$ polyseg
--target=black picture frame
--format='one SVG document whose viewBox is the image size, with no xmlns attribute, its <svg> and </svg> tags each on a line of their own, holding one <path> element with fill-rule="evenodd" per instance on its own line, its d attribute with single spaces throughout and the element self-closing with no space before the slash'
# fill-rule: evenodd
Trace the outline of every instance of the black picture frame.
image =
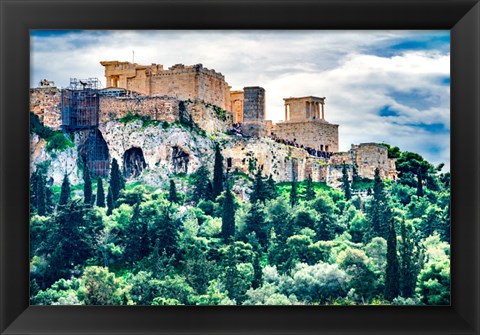
<svg viewBox="0 0 480 335">
<path fill-rule="evenodd" d="M 96 1 L 0 0 L 1 43 L 0 94 L 0 149 L 0 334 L 215 334 L 479 334 L 479 242 L 479 175 L 480 15 L 480 3 L 470 0 L 385 0 L 351 0 L 217 1 L 183 1 Z M 29 126 L 29 29 L 451 29 L 451 88 L 452 258 L 452 293 L 451 306 L 421 307 L 368 306 L 356 307 L 273 306 L 269 307 L 194 307 L 182 306 L 160 307 L 29 306 L 28 222 Z"/>
</svg>

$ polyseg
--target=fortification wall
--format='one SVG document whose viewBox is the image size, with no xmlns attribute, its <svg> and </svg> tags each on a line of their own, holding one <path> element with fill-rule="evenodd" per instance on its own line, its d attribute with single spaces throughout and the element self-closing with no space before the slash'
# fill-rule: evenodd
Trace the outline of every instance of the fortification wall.
<svg viewBox="0 0 480 335">
<path fill-rule="evenodd" d="M 99 122 L 102 123 L 121 118 L 127 115 L 128 112 L 142 116 L 146 116 L 154 120 L 165 121 L 171 123 L 179 120 L 179 102 L 177 99 L 170 97 L 154 97 L 139 96 L 135 97 L 101 97 L 100 102 Z"/>
<path fill-rule="evenodd" d="M 251 175 L 256 171 L 256 167 L 263 166 L 263 174 L 267 176 L 271 175 L 276 182 L 284 182 L 291 181 L 293 177 L 298 181 L 306 180 L 310 174 L 314 181 L 321 182 L 326 181 L 327 173 L 327 164 L 326 159 L 311 156 L 303 149 L 280 144 L 268 138 L 252 139 L 239 138 L 236 141 L 228 142 L 222 153 L 226 160 L 231 158 L 232 166 L 232 171 L 236 170 Z"/>
<path fill-rule="evenodd" d="M 158 97 L 138 96 L 136 97 L 101 97 L 100 102 L 100 111 L 99 122 L 104 123 L 113 120 L 119 119 L 127 115 L 128 112 L 142 116 L 148 117 L 152 120 L 164 121 L 170 123 L 180 121 L 180 101 L 172 97 Z M 220 113 L 212 106 L 197 100 L 191 100 L 189 101 L 184 101 L 186 116 L 191 115 L 192 119 L 197 125 L 208 133 L 225 132 L 232 127 L 232 114 L 227 111 Z"/>
<path fill-rule="evenodd" d="M 60 89 L 53 87 L 47 87 L 45 88 L 36 88 L 30 89 L 30 112 L 32 112 L 39 117 L 40 120 L 44 125 L 56 130 L 60 129 L 62 123 L 61 112 L 61 93 Z"/>
<path fill-rule="evenodd" d="M 175 65 L 166 70 L 164 70 L 162 65 L 153 64 L 149 66 L 134 64 L 127 62 L 108 61 L 100 63 L 105 67 L 105 72 L 107 87 L 118 87 L 133 91 L 144 95 L 153 96 L 170 96 L 183 100 L 194 99 L 203 100 L 208 103 L 218 106 L 226 110 L 230 110 L 230 88 L 226 82 L 222 74 L 210 69 L 204 68 L 202 64 L 187 66 L 180 64 Z"/>
<path fill-rule="evenodd" d="M 347 152 L 339 152 L 332 155 L 328 161 L 329 167 L 327 183 L 329 186 L 338 187 L 341 183 L 343 163 L 346 165 L 350 180 L 352 179 L 353 169 L 353 164 L 356 165 L 358 175 L 363 178 L 373 179 L 375 174 L 375 169 L 378 167 L 381 179 L 387 179 L 394 180 L 398 177 L 395 164 L 395 159 L 388 158 L 388 151 L 386 147 L 380 144 L 374 143 L 365 143 L 357 145 L 352 145 L 351 149 Z"/>
<path fill-rule="evenodd" d="M 352 156 L 357 166 L 359 175 L 365 178 L 373 179 L 374 177 L 375 168 L 379 168 L 381 178 L 384 179 L 386 178 L 394 180 L 397 178 L 397 172 L 395 166 L 395 159 L 388 159 L 388 149 L 383 145 L 375 143 L 365 143 L 357 145 L 352 145 L 351 151 L 354 152 Z"/>
<path fill-rule="evenodd" d="M 275 135 L 279 138 L 292 141 L 296 141 L 298 144 L 324 151 L 331 152 L 337 152 L 339 143 L 338 140 L 338 125 L 332 124 L 318 120 L 308 120 L 310 121 L 296 122 L 280 122 L 275 124 Z"/>
</svg>

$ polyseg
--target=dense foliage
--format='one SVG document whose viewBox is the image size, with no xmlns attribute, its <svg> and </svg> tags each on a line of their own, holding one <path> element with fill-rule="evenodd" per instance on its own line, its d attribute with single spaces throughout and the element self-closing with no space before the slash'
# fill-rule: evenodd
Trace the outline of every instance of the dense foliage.
<svg viewBox="0 0 480 335">
<path fill-rule="evenodd" d="M 310 177 L 305 181 L 275 184 L 271 177 L 263 176 L 259 166 L 252 176 L 247 199 L 241 200 L 233 191 L 246 182 L 244 176 L 221 170 L 222 157 L 217 145 L 214 174 L 202 167 L 187 178 L 189 185 L 183 188 L 173 179 L 164 181 L 167 187 L 154 190 L 141 186 L 126 185 L 117 162 L 113 161 L 108 183 L 98 177 L 96 187 L 92 187 L 91 175 L 86 169 L 84 189 L 72 187 L 66 174 L 61 189 L 51 187 L 47 181 L 47 166 L 38 166 L 31 179 L 31 303 L 37 304 L 146 305 L 202 305 L 235 304 L 239 305 L 362 304 L 449 304 L 450 300 L 450 201 L 449 178 L 416 154 L 394 150 L 400 173 L 398 181 L 384 182 L 377 171 L 374 179 L 363 184 L 372 187 L 367 191 L 351 187 L 346 168 L 340 181 L 344 189 L 337 190 L 312 181 Z M 52 199 L 59 199 L 57 207 Z"/>
</svg>

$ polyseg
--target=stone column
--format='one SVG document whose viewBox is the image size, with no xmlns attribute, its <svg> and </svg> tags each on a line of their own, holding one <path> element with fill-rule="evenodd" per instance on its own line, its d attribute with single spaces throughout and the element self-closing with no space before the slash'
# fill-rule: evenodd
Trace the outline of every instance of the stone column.
<svg viewBox="0 0 480 335">
<path fill-rule="evenodd" d="M 324 114 L 324 103 L 320 104 L 322 105 L 322 120 L 324 120 L 325 119 Z"/>
<path fill-rule="evenodd" d="M 289 104 L 285 103 L 285 116 L 284 120 L 287 121 L 288 121 L 288 114 L 287 113 L 288 105 Z"/>
</svg>

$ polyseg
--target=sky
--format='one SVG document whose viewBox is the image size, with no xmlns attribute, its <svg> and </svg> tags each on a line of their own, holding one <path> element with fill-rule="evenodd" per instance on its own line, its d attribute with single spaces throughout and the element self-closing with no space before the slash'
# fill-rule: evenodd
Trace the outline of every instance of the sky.
<svg viewBox="0 0 480 335">
<path fill-rule="evenodd" d="M 91 30 L 85 31 L 37 30 L 31 32 L 31 86 L 35 87 L 41 79 L 53 80 L 59 88 L 68 86 L 70 78 L 99 78 L 105 87 L 104 69 L 99 62 L 105 60 L 134 61 L 139 64 L 163 64 L 165 69 L 179 63 L 190 65 L 201 63 L 205 67 L 222 73 L 233 91 L 248 86 L 260 86 L 266 89 L 266 119 L 282 120 L 284 116 L 283 98 L 309 96 L 325 97 L 325 120 L 339 125 L 339 147 L 341 151 L 348 151 L 352 144 L 371 142 L 386 143 L 397 146 L 403 151 L 417 152 L 433 164 L 445 163 L 444 171 L 449 171 L 450 161 L 450 31 L 349 31 L 299 30 L 295 31 L 269 30 L 220 30 L 216 31 L 200 30 L 125 31 Z"/>
</svg>

